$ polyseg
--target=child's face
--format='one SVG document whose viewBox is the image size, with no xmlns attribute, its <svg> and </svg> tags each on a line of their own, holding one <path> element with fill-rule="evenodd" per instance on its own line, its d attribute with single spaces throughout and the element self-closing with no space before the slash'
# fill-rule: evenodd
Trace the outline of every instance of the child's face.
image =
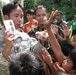
<svg viewBox="0 0 76 75">
<path fill-rule="evenodd" d="M 14 23 L 16 29 L 19 29 L 21 24 L 22 24 L 23 11 L 20 7 L 17 7 L 17 8 L 13 10 L 10 14 L 10 16 L 8 16 L 8 19 L 12 19 Z"/>
<path fill-rule="evenodd" d="M 34 17 L 32 14 L 28 14 L 26 15 L 28 20 L 29 21 L 33 20 L 33 16 Z"/>
<path fill-rule="evenodd" d="M 67 72 L 69 73 L 73 73 L 72 66 L 73 68 L 73 63 L 71 59 L 69 58 L 71 57 L 67 57 L 63 62 L 61 67 Z"/>
</svg>

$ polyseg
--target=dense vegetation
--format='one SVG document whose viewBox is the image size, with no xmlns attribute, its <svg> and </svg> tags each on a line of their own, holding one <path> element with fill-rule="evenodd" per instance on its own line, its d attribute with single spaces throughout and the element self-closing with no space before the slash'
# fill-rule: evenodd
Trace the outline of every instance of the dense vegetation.
<svg viewBox="0 0 76 75">
<path fill-rule="evenodd" d="M 24 0 L 24 6 L 25 10 L 29 8 L 33 8 L 33 9 L 38 5 L 45 5 L 47 7 L 48 11 L 48 13 L 51 13 L 51 11 L 55 10 L 58 9 L 56 10 L 61 10 L 63 13 L 64 14 L 63 19 L 67 20 L 68 21 L 72 20 L 73 19 L 73 15 L 76 14 L 76 0 Z"/>
<path fill-rule="evenodd" d="M 56 10 L 61 10 L 63 13 L 64 14 L 63 19 L 67 20 L 68 21 L 72 20 L 73 18 L 74 13 L 76 16 L 76 0 L 24 0 L 23 5 L 25 10 L 26 10 L 30 8 L 35 9 L 36 6 L 39 5 L 43 5 L 47 7 L 49 15 L 51 12 L 51 11 L 55 10 L 58 9 Z M 1 16 L 0 14 L 0 23 L 2 23 Z M 24 24 L 26 21 L 26 17 L 24 17 Z M 16 0 L 19 1 L 23 1 L 21 0 Z"/>
</svg>

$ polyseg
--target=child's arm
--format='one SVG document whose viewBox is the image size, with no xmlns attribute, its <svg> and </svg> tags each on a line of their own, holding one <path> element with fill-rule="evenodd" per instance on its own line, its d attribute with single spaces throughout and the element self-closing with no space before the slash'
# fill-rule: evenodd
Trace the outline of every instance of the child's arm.
<svg viewBox="0 0 76 75">
<path fill-rule="evenodd" d="M 53 34 L 51 29 L 50 26 L 52 22 L 53 17 L 54 18 L 56 11 L 52 13 L 49 19 L 45 25 L 48 32 L 49 38 L 49 40 L 51 44 L 51 46 L 56 57 L 59 62 L 62 63 L 62 62 L 65 58 L 65 57 L 62 52 L 61 49 L 61 48 L 54 34 Z"/>
<path fill-rule="evenodd" d="M 49 68 L 51 71 L 54 72 L 53 67 L 53 63 L 51 55 L 50 55 L 46 49 L 47 48 L 42 48 L 39 52 L 39 54 L 38 54 L 44 66 L 44 70 L 46 74 L 47 75 L 51 74 L 49 72 Z M 49 67 L 48 69 L 48 65 Z"/>
<path fill-rule="evenodd" d="M 49 66 L 52 72 L 54 72 L 53 65 L 52 57 L 51 56 L 45 48 L 41 48 L 43 49 L 39 51 L 40 55 L 41 56 L 43 61 Z"/>
</svg>

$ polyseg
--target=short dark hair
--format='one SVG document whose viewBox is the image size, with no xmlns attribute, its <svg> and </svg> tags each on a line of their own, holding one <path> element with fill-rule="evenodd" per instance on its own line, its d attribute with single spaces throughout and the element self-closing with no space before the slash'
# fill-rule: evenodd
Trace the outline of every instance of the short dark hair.
<svg viewBox="0 0 76 75">
<path fill-rule="evenodd" d="M 76 15 L 74 15 L 74 17 L 75 19 Z"/>
<path fill-rule="evenodd" d="M 63 42 L 59 42 L 59 43 L 61 47 L 61 49 L 64 55 L 67 56 L 71 53 L 74 48 L 72 44 L 71 44 L 66 40 L 61 41 Z"/>
<path fill-rule="evenodd" d="M 62 11 L 58 10 L 60 11 L 57 11 L 57 13 L 61 13 L 59 14 L 63 15 Z"/>
<path fill-rule="evenodd" d="M 10 14 L 12 11 L 13 10 L 17 8 L 18 6 L 24 11 L 23 7 L 16 1 L 15 2 L 9 3 L 3 6 L 2 11 L 4 16 L 5 15 L 10 15 Z"/>
<path fill-rule="evenodd" d="M 37 56 L 36 57 L 33 53 L 29 52 L 23 52 L 19 53 L 10 60 L 9 68 L 10 72 L 10 75 L 42 75 L 43 71 L 43 64 L 42 63 Z"/>
<path fill-rule="evenodd" d="M 35 13 L 33 9 L 27 9 L 26 12 L 26 16 L 27 14 L 34 15 Z"/>
<path fill-rule="evenodd" d="M 35 13 L 36 15 L 36 11 L 39 9 L 43 9 L 43 7 L 46 11 L 47 13 L 47 8 L 43 5 L 38 5 L 35 9 Z"/>
</svg>

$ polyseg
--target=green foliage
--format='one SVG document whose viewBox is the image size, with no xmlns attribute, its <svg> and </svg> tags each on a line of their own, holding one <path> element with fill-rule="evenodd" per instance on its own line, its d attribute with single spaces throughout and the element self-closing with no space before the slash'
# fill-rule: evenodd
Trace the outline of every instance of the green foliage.
<svg viewBox="0 0 76 75">
<path fill-rule="evenodd" d="M 76 16 L 75 12 L 76 14 L 76 7 L 75 3 L 76 1 L 74 0 L 24 0 L 23 4 L 24 3 L 23 7 L 24 5 L 24 11 L 26 11 L 28 9 L 35 9 L 35 7 L 39 5 L 43 5 L 46 6 L 47 9 L 49 14 L 52 12 L 50 11 L 57 10 L 61 10 L 66 18 L 67 21 L 69 21 L 73 19 L 73 15 L 75 14 Z M 24 24 L 27 20 L 24 12 Z M 2 24 L 2 20 L 1 15 L 0 13 L 0 24 Z M 20 1 L 21 0 L 19 0 L 19 1 Z"/>
<path fill-rule="evenodd" d="M 0 25 L 3 25 L 1 13 L 0 14 Z"/>
<path fill-rule="evenodd" d="M 34 0 L 24 0 L 24 6 L 25 10 L 30 8 L 34 8 Z"/>
<path fill-rule="evenodd" d="M 73 15 L 75 14 L 76 8 L 75 3 L 76 1 L 74 0 L 24 0 L 24 8 L 27 9 L 31 8 L 36 9 L 34 8 L 38 5 L 43 5 L 47 7 L 48 13 L 51 13 L 51 11 L 56 10 L 61 10 L 63 13 L 67 21 L 69 21 L 73 19 Z M 24 20 L 26 20 L 25 18 Z"/>
</svg>

